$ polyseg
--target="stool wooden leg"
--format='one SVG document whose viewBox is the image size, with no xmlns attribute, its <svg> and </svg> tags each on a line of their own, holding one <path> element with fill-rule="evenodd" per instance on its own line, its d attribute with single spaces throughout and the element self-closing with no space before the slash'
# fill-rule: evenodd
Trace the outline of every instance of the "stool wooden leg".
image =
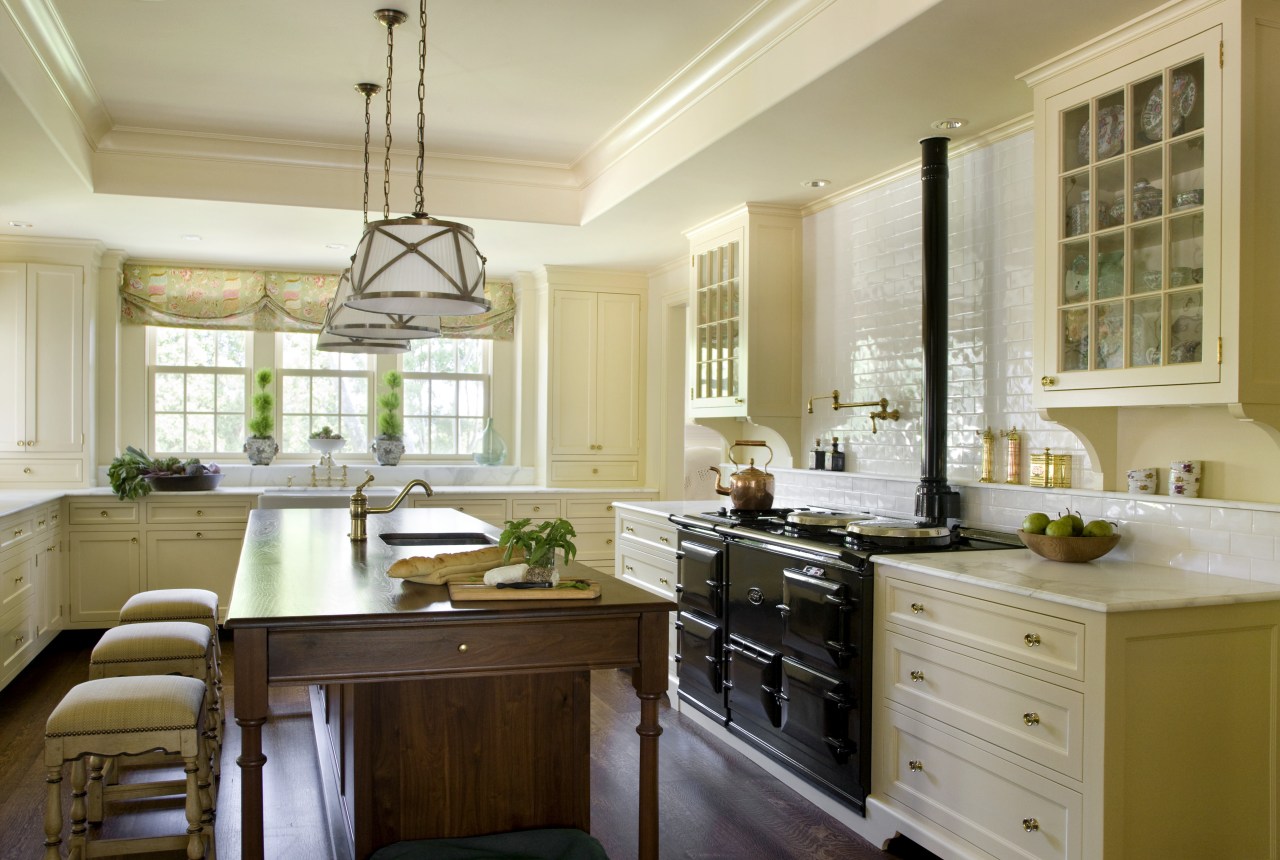
<svg viewBox="0 0 1280 860">
<path fill-rule="evenodd" d="M 45 848 L 44 856 L 45 860 L 59 860 L 60 856 L 61 832 L 63 824 L 62 818 L 61 797 L 62 766 L 55 768 L 51 767 L 47 769 L 46 778 L 47 787 L 46 810 L 44 825 L 46 838 L 44 842 Z"/>
<path fill-rule="evenodd" d="M 188 860 L 201 860 L 204 855 L 204 842 L 203 838 L 201 790 L 198 783 L 199 761 L 203 752 L 198 750 L 196 756 L 184 758 L 186 779 L 185 812 L 188 823 L 187 832 L 188 836 L 187 849 Z"/>
<path fill-rule="evenodd" d="M 71 813 L 71 830 L 69 840 L 69 859 L 79 860 L 85 856 L 87 826 L 86 821 L 86 771 L 85 756 L 80 756 L 72 764 L 71 794 L 72 798 Z"/>
<path fill-rule="evenodd" d="M 89 823 L 101 824 L 103 820 L 104 794 L 104 784 L 103 779 L 104 757 L 91 755 L 89 759 L 88 814 Z"/>
</svg>

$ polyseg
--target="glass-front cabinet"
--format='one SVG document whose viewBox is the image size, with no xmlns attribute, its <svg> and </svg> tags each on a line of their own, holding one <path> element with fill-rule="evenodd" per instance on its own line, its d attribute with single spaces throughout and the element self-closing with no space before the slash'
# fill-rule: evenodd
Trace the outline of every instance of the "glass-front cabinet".
<svg viewBox="0 0 1280 860">
<path fill-rule="evenodd" d="M 1154 52 L 1050 97 L 1045 106 L 1047 156 L 1044 255 L 1047 273 L 1041 319 L 1046 335 L 1039 371 L 1042 390 L 1107 389 L 1217 382 L 1221 369 L 1219 354 L 1222 279 L 1221 252 L 1222 73 L 1219 64 L 1220 27 Z"/>
<path fill-rule="evenodd" d="M 735 235 L 733 239 L 693 254 L 694 301 L 695 327 L 693 335 L 692 372 L 692 401 L 701 408 L 730 407 L 743 404 L 741 347 L 742 337 L 742 310 L 741 237 Z"/>
</svg>

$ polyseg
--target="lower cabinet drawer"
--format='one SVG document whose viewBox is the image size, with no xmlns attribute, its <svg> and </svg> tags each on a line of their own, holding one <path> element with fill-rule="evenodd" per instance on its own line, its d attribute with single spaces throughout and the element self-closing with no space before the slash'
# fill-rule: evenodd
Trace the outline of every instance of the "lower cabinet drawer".
<svg viewBox="0 0 1280 860">
<path fill-rule="evenodd" d="M 534 500 L 524 499 L 511 499 L 511 519 L 532 519 L 535 523 L 550 519 L 561 517 L 561 501 L 555 498 Z"/>
<path fill-rule="evenodd" d="M 104 500 L 75 500 L 69 504 L 69 517 L 71 525 L 107 525 L 119 523 L 140 523 L 139 503 L 131 501 Z"/>
<path fill-rule="evenodd" d="M 452 508 L 493 525 L 502 526 L 508 518 L 507 513 L 507 501 L 503 499 L 478 499 L 458 498 L 453 500 L 445 499 L 415 499 L 413 505 L 417 508 L 426 508 L 437 507 Z"/>
<path fill-rule="evenodd" d="M 639 464 L 636 460 L 622 461 L 591 461 L 552 461 L 549 470 L 549 480 L 551 484 L 569 483 L 632 484 L 639 481 Z"/>
<path fill-rule="evenodd" d="M 884 694 L 892 700 L 1078 780 L 1083 779 L 1083 694 L 947 650 L 936 645 L 887 631 L 882 667 L 886 681 Z"/>
<path fill-rule="evenodd" d="M 884 756 L 889 772 L 880 777 L 887 794 L 932 821 L 1001 860 L 1082 860 L 1083 816 L 1081 794 L 927 726 L 893 709 L 880 709 L 890 723 L 886 737 L 890 748 Z"/>
<path fill-rule="evenodd" d="M 618 520 L 620 537 L 633 538 L 647 542 L 653 545 L 655 549 L 668 549 L 672 555 L 673 562 L 677 543 L 675 526 L 669 522 L 658 524 L 624 512 L 619 515 Z"/>
<path fill-rule="evenodd" d="M 575 524 L 576 535 L 573 539 L 578 552 L 578 557 L 582 559 L 604 559 L 613 560 L 615 553 L 613 523 L 606 521 L 592 523 L 582 522 Z"/>
<path fill-rule="evenodd" d="M 674 599 L 674 586 L 677 580 L 676 563 L 674 557 L 667 562 L 638 550 L 629 545 L 627 538 L 623 537 L 619 546 L 617 575 L 628 582 L 668 598 Z"/>
<path fill-rule="evenodd" d="M 246 524 L 253 504 L 248 500 L 240 501 L 212 501 L 207 498 L 203 500 L 181 501 L 164 501 L 148 500 L 147 505 L 147 522 L 153 524 L 168 524 L 172 523 L 195 524 L 208 522 Z"/>
<path fill-rule="evenodd" d="M 0 676 L 5 675 L 35 647 L 36 639 L 37 612 L 34 600 L 29 599 L 0 616 Z"/>
<path fill-rule="evenodd" d="M 572 521 L 576 521 L 580 519 L 608 517 L 612 519 L 615 515 L 615 510 L 612 499 L 595 498 L 583 499 L 570 498 L 565 501 L 566 512 L 563 516 Z"/>
</svg>

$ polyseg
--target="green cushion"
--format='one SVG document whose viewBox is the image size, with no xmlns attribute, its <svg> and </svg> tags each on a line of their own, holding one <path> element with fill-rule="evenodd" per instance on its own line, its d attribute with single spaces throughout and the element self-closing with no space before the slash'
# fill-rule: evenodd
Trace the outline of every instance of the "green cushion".
<svg viewBox="0 0 1280 860">
<path fill-rule="evenodd" d="M 602 846 L 594 837 L 578 829 L 540 829 L 462 838 L 447 838 L 399 842 L 383 847 L 370 856 L 370 860 L 609 860 Z"/>
</svg>

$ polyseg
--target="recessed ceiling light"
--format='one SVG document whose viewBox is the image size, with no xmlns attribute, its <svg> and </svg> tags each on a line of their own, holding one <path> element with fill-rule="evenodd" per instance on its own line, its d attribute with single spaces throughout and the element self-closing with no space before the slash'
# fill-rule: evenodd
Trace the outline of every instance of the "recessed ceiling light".
<svg viewBox="0 0 1280 860">
<path fill-rule="evenodd" d="M 10 227 L 25 229 L 29 229 L 33 227 L 32 223 L 14 220 L 8 222 Z"/>
<path fill-rule="evenodd" d="M 198 242 L 202 241 L 202 236 L 195 234 L 186 234 L 182 236 L 182 240 L 193 242 Z"/>
<path fill-rule="evenodd" d="M 338 243 L 330 243 L 325 245 L 325 248 L 332 250 L 346 250 L 346 245 Z"/>
<path fill-rule="evenodd" d="M 824 179 L 812 179 L 803 182 L 802 185 L 806 187 L 815 188 L 821 188 L 830 184 L 830 180 Z"/>
<path fill-rule="evenodd" d="M 968 120 L 961 118 L 946 118 L 932 123 L 931 125 L 934 129 L 943 130 L 952 130 L 960 128 L 968 124 Z"/>
</svg>

